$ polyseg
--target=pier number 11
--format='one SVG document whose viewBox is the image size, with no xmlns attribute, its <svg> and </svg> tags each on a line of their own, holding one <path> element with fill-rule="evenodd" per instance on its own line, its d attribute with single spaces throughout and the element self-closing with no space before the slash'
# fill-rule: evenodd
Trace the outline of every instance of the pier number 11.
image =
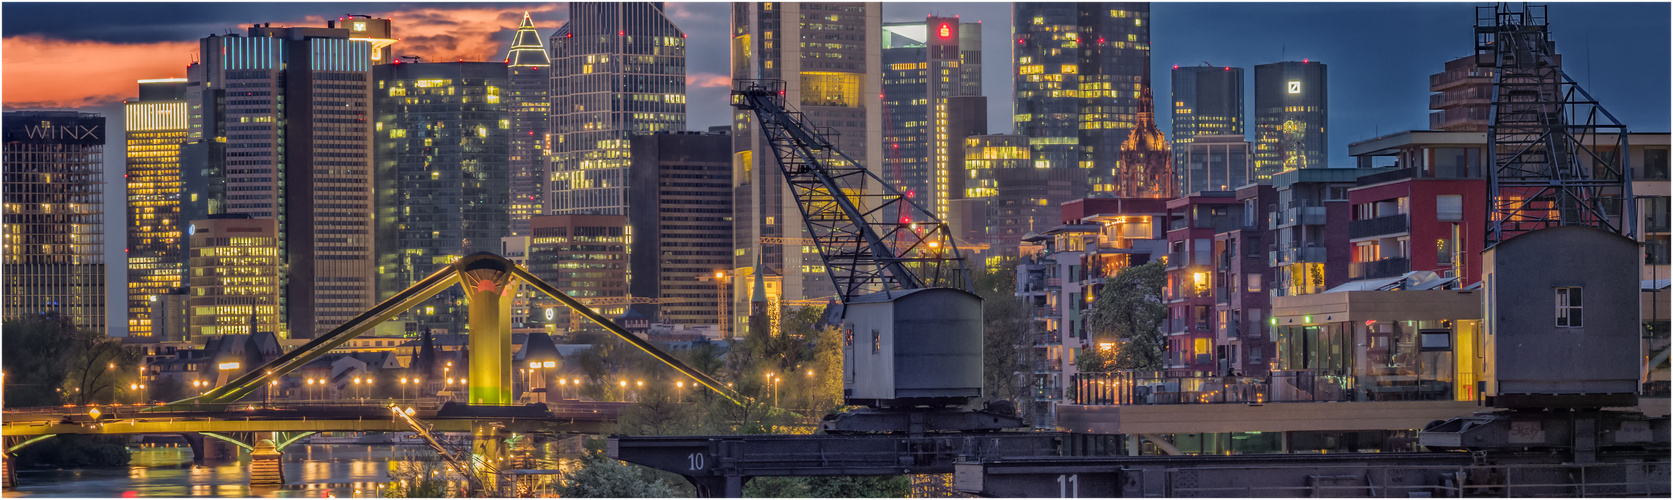
<svg viewBox="0 0 1673 500">
<path fill-rule="evenodd" d="M 1060 488 L 1060 498 L 1078 498 L 1078 474 L 1069 474 L 1067 475 L 1060 475 L 1056 478 Z"/>
</svg>

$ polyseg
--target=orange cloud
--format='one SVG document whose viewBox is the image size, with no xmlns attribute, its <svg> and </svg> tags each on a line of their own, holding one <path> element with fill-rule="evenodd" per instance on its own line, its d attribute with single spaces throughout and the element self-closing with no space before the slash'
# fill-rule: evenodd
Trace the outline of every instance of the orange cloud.
<svg viewBox="0 0 1673 500">
<path fill-rule="evenodd" d="M 23 35 L 0 38 L 0 80 L 0 97 L 5 108 L 80 107 L 108 104 L 137 95 L 137 79 L 185 77 L 185 69 L 197 53 L 197 39 L 189 38 L 179 41 L 140 43 L 116 43 L 82 40 L 66 40 L 35 35 Z M 510 34 L 519 24 L 525 9 L 466 6 L 452 9 L 424 7 L 373 14 L 374 16 L 393 19 L 396 38 L 394 54 L 418 56 L 427 61 L 490 61 L 502 59 L 510 42 Z M 568 17 L 562 4 L 547 4 L 528 9 L 544 39 Z M 325 17 L 308 15 L 301 20 L 289 22 L 273 21 L 274 26 L 325 26 Z M 243 25 L 229 22 L 227 28 L 242 31 Z"/>
<path fill-rule="evenodd" d="M 67 108 L 102 105 L 137 96 L 137 79 L 185 77 L 186 69 L 197 49 L 197 41 L 121 44 L 96 41 L 70 41 L 33 35 L 0 38 L 0 95 L 6 108 Z"/>
<path fill-rule="evenodd" d="M 567 18 L 563 4 L 547 4 L 531 9 L 516 8 L 474 7 L 445 8 L 423 7 L 371 15 L 392 20 L 397 41 L 393 52 L 398 56 L 408 55 L 421 57 L 426 61 L 464 60 L 469 61 L 489 61 L 503 59 L 510 43 L 510 34 L 520 23 L 524 12 L 528 11 L 543 39 L 563 23 L 559 18 Z M 323 26 L 326 19 L 316 16 L 308 16 L 302 25 Z"/>
<path fill-rule="evenodd" d="M 686 83 L 688 88 L 729 88 L 734 84 L 731 76 L 708 73 L 688 73 Z"/>
</svg>

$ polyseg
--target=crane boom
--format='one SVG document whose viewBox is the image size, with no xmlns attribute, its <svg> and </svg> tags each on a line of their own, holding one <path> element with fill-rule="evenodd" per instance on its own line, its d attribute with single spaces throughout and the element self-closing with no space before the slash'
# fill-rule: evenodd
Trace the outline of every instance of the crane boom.
<svg viewBox="0 0 1673 500">
<path fill-rule="evenodd" d="M 971 292 L 971 283 L 961 255 L 948 226 L 932 213 L 893 188 L 842 151 L 799 112 L 791 111 L 784 102 L 784 83 L 777 80 L 736 80 L 733 96 L 733 106 L 753 112 L 796 201 L 802 217 L 843 303 L 865 293 L 949 285 Z M 897 221 L 889 214 L 901 214 Z"/>
</svg>

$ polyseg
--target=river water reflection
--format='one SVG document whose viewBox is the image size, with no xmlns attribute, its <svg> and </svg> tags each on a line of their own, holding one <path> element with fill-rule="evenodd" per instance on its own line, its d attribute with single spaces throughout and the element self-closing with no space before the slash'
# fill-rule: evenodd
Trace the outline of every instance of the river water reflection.
<svg viewBox="0 0 1673 500">
<path fill-rule="evenodd" d="M 4 493 L 5 498 L 40 497 L 126 498 L 139 497 L 235 497 L 376 498 L 378 484 L 389 481 L 391 472 L 399 463 L 417 458 L 435 457 L 434 452 L 423 446 L 371 445 L 298 445 L 286 449 L 284 459 L 286 486 L 279 488 L 251 488 L 248 484 L 248 458 L 194 466 L 190 447 L 133 447 L 130 467 L 44 470 L 19 470 L 17 487 Z"/>
</svg>

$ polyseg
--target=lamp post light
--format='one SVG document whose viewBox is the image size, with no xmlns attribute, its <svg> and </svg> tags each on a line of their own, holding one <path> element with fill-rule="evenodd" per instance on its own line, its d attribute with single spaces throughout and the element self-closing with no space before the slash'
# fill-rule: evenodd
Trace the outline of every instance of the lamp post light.
<svg viewBox="0 0 1673 500">
<path fill-rule="evenodd" d="M 402 392 L 402 398 L 403 400 L 407 399 L 407 388 L 408 380 L 406 377 L 402 377 L 399 382 Z"/>
<path fill-rule="evenodd" d="M 776 408 L 778 405 L 778 383 L 780 378 L 775 376 L 772 372 L 768 372 L 766 376 L 771 381 L 773 385 L 774 405 Z"/>
</svg>

